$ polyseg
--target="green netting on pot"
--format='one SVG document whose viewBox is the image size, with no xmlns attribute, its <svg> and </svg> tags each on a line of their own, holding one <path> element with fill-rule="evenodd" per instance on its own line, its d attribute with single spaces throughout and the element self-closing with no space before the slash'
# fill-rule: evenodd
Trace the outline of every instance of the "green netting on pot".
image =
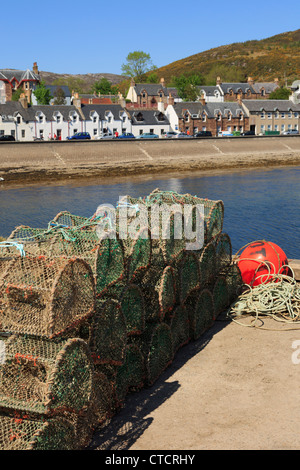
<svg viewBox="0 0 300 470">
<path fill-rule="evenodd" d="M 232 248 L 231 241 L 229 235 L 223 232 L 215 239 L 216 258 L 217 270 L 218 273 L 222 271 L 228 267 L 231 263 L 232 257 Z"/>
<path fill-rule="evenodd" d="M 224 274 L 226 281 L 228 289 L 229 300 L 229 304 L 230 304 L 236 300 L 239 295 L 241 295 L 243 288 L 243 282 L 241 272 L 237 264 L 238 263 L 232 263 L 226 270 Z"/>
<path fill-rule="evenodd" d="M 11 235 L 9 241 L 15 244 L 21 244 L 27 257 L 28 255 L 37 256 L 44 256 L 54 258 L 64 257 L 69 258 L 79 257 L 87 262 L 90 266 L 94 275 L 97 293 L 100 294 L 124 276 L 125 272 L 123 248 L 114 231 L 110 230 L 98 232 L 95 227 L 90 227 L 90 230 L 82 229 L 77 226 L 69 228 L 67 227 L 53 226 L 46 230 L 39 229 L 23 228 L 16 229 Z"/>
<path fill-rule="evenodd" d="M 211 326 L 214 320 L 214 310 L 213 297 L 211 291 L 208 289 L 201 289 L 194 298 L 193 304 L 188 306 L 189 315 L 190 335 L 193 340 L 197 340 L 205 330 Z"/>
<path fill-rule="evenodd" d="M 49 222 L 55 224 L 65 227 L 81 227 L 85 229 L 89 229 L 90 227 L 91 222 L 91 218 L 80 216 L 73 214 L 68 211 L 60 211 L 53 219 L 53 220 Z"/>
<path fill-rule="evenodd" d="M 76 443 L 75 432 L 71 423 L 63 417 L 55 417 L 47 419 L 31 419 L 20 414 L 16 414 L 11 416 L 1 412 L 0 417 L 0 450 L 21 450 L 77 450 Z"/>
<path fill-rule="evenodd" d="M 142 388 L 145 382 L 145 365 L 144 358 L 138 346 L 134 344 L 128 344 L 126 348 L 126 357 L 123 365 L 119 367 L 116 374 L 116 378 L 115 389 L 117 402 L 119 406 L 123 404 L 126 396 L 130 391 L 137 390 Z"/>
<path fill-rule="evenodd" d="M 180 305 L 175 308 L 171 314 L 168 322 L 171 330 L 173 349 L 173 355 L 177 352 L 179 348 L 188 343 L 190 339 L 189 326 L 188 310 L 186 309 L 184 305 Z"/>
<path fill-rule="evenodd" d="M 150 266 L 151 260 L 151 254 L 152 250 L 151 237 L 150 231 L 146 228 L 141 228 L 143 229 L 139 230 L 134 239 L 123 240 L 125 262 L 127 270 L 128 282 L 134 282 L 136 278 L 140 278 L 141 271 L 144 272 Z"/>
<path fill-rule="evenodd" d="M 12 409 L 46 415 L 57 413 L 67 410 L 77 413 L 89 405 L 93 387 L 93 374 L 94 370 L 87 344 L 82 339 L 72 338 L 65 341 L 32 338 L 19 336 L 12 336 L 5 344 L 5 362 L 0 365 L 0 409 Z"/>
<path fill-rule="evenodd" d="M 120 301 L 121 307 L 125 318 L 126 324 L 127 334 L 130 335 L 140 334 L 144 330 L 145 324 L 145 307 L 143 294 L 141 288 L 138 286 L 133 284 L 129 284 L 125 289 L 121 296 Z"/>
<path fill-rule="evenodd" d="M 214 284 L 212 294 L 213 295 L 214 311 L 215 318 L 225 309 L 229 306 L 229 294 L 226 279 L 224 276 L 218 276 Z"/>
<path fill-rule="evenodd" d="M 176 283 L 174 269 L 170 266 L 166 266 L 161 273 L 158 270 L 151 280 L 149 278 L 149 284 L 143 283 L 142 287 L 145 304 L 145 317 L 147 322 L 158 322 L 163 321 L 164 317 L 173 307 L 176 301 Z M 156 281 L 155 284 L 150 281 Z"/>
<path fill-rule="evenodd" d="M 165 218 L 165 228 L 163 225 L 161 229 L 162 233 L 161 240 L 160 240 L 163 256 L 166 264 L 170 265 L 181 256 L 183 256 L 184 251 L 186 246 L 186 242 L 184 238 L 184 217 L 180 211 L 172 211 L 170 215 L 167 214 Z"/>
<path fill-rule="evenodd" d="M 5 253 L 3 248 L 0 254 L 0 329 L 5 332 L 22 333 L 51 338 L 63 334 L 87 318 L 93 313 L 95 305 L 95 290 L 93 274 L 89 265 L 83 260 L 78 258 L 68 259 L 62 257 L 53 259 L 42 256 L 36 257 Z"/>
<path fill-rule="evenodd" d="M 141 340 L 142 353 L 145 357 L 146 369 L 146 381 L 149 386 L 154 383 L 165 369 L 170 365 L 173 359 L 173 349 L 172 336 L 170 326 L 165 323 L 153 324 L 150 323 L 146 325 L 145 331 L 142 335 Z"/>
<path fill-rule="evenodd" d="M 216 253 L 214 244 L 210 241 L 199 253 L 199 261 L 201 280 L 202 286 L 210 284 L 215 278 L 217 274 L 217 270 Z"/>
<path fill-rule="evenodd" d="M 120 303 L 114 299 L 98 299 L 96 302 L 95 312 L 91 320 L 89 337 L 88 342 L 92 357 L 95 364 L 103 364 L 120 365 L 124 362 L 126 343 L 127 345 L 127 331 L 126 322 Z"/>
<path fill-rule="evenodd" d="M 180 269 L 180 291 L 181 301 L 184 302 L 186 298 L 190 295 L 192 291 L 199 288 L 201 284 L 201 275 L 199 261 L 198 257 L 195 253 L 190 251 L 186 251 L 183 258 Z"/>
</svg>

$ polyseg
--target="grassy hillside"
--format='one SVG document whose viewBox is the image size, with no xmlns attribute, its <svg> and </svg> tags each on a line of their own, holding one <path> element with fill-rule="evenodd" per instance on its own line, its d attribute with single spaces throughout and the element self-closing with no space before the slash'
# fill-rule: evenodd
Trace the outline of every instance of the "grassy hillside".
<svg viewBox="0 0 300 470">
<path fill-rule="evenodd" d="M 108 80 L 114 85 L 118 84 L 124 80 L 123 76 L 114 74 L 106 73 L 91 73 L 74 75 L 70 74 L 59 74 L 51 72 L 41 71 L 39 73 L 42 80 L 48 85 L 68 85 L 71 92 L 72 90 L 84 93 L 89 93 L 94 83 L 101 80 L 102 78 L 106 78 Z"/>
<path fill-rule="evenodd" d="M 286 80 L 288 85 L 294 80 L 300 78 L 300 29 L 295 31 L 282 33 L 272 37 L 261 40 L 254 40 L 222 46 L 199 53 L 177 61 L 156 70 L 159 77 L 163 77 L 168 84 L 173 76 L 184 74 L 188 75 L 198 73 L 204 75 L 206 85 L 215 84 L 217 76 L 220 76 L 223 82 L 236 81 L 246 81 L 247 77 L 251 77 L 257 81 L 272 81 L 277 77 L 283 86 Z"/>
</svg>

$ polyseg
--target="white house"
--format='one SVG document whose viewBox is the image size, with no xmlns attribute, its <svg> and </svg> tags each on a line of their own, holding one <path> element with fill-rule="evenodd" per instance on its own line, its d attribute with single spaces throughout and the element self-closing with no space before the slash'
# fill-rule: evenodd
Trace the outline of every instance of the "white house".
<svg viewBox="0 0 300 470">
<path fill-rule="evenodd" d="M 83 119 L 84 127 L 84 131 L 90 133 L 92 139 L 97 138 L 103 135 L 114 135 L 117 131 L 119 135 L 126 132 L 131 132 L 131 122 L 129 113 L 120 104 L 82 104 L 80 107 L 80 111 Z"/>
</svg>

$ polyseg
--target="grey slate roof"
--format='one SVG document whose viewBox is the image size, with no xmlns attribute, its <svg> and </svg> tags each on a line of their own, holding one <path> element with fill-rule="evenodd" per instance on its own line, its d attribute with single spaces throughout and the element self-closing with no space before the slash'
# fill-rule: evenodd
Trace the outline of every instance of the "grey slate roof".
<svg viewBox="0 0 300 470">
<path fill-rule="evenodd" d="M 252 86 L 256 93 L 260 93 L 263 88 L 266 92 L 266 93 L 270 93 L 276 90 L 279 86 L 276 82 L 254 82 Z"/>
<path fill-rule="evenodd" d="M 253 87 L 247 83 L 222 83 L 219 85 L 222 91 L 227 94 L 228 93 L 229 93 L 231 89 L 233 92 L 234 93 L 239 93 L 241 89 L 242 93 L 247 93 L 248 90 L 255 94 L 256 92 Z"/>
<path fill-rule="evenodd" d="M 218 86 L 197 86 L 197 88 L 199 91 L 199 93 L 202 89 L 205 92 L 206 96 L 215 96 L 215 92 L 221 93 L 220 92 L 220 88 L 219 90 Z"/>
<path fill-rule="evenodd" d="M 40 79 L 38 75 L 37 75 L 32 71 L 28 69 L 24 71 L 20 70 L 10 69 L 1 69 L 0 72 L 1 76 L 0 79 L 6 79 L 10 81 L 12 81 L 14 77 L 19 83 L 23 80 L 33 80 L 40 81 Z"/>
<path fill-rule="evenodd" d="M 218 112 L 223 116 L 227 116 L 229 110 L 234 117 L 239 115 L 241 112 L 245 113 L 242 107 L 239 103 L 235 102 L 208 102 L 204 105 L 200 102 L 182 102 L 174 104 L 174 108 L 178 116 L 181 117 L 184 115 L 185 111 L 187 111 L 192 115 L 196 115 L 200 116 L 204 111 L 209 118 L 214 118 Z"/>
<path fill-rule="evenodd" d="M 155 109 L 156 110 L 148 110 L 144 109 L 142 110 L 128 110 L 129 113 L 132 119 L 132 125 L 153 125 L 162 124 L 168 125 L 169 121 L 166 115 Z M 137 116 L 142 114 L 143 120 L 139 120 L 138 121 Z M 158 119 L 158 116 L 160 116 L 160 119 Z"/>
<path fill-rule="evenodd" d="M 107 111 L 111 111 L 113 115 L 115 120 L 119 120 L 120 118 L 120 113 L 126 111 L 121 105 L 117 104 L 82 104 L 81 106 L 81 110 L 86 120 L 91 118 L 90 117 L 90 113 L 95 110 L 102 119 L 104 118 Z"/>
<path fill-rule="evenodd" d="M 177 89 L 173 87 L 164 87 L 160 84 L 150 84 L 143 83 L 139 84 L 135 84 L 135 89 L 138 96 L 145 90 L 149 96 L 158 96 L 161 91 L 162 91 L 165 96 L 169 96 L 170 92 L 173 97 L 177 97 L 178 95 Z"/>
<path fill-rule="evenodd" d="M 269 99 L 265 100 L 243 100 L 244 106 L 251 112 L 259 112 L 263 111 L 270 112 L 279 111 L 286 112 L 290 110 L 293 111 L 300 111 L 300 104 L 296 105 L 290 100 L 272 100 Z"/>
<path fill-rule="evenodd" d="M 0 115 L 13 116 L 19 113 L 25 121 L 35 121 L 36 113 L 40 111 L 45 115 L 48 121 L 54 120 L 54 113 L 59 111 L 63 117 L 66 122 L 69 119 L 70 113 L 76 111 L 79 117 L 79 120 L 82 120 L 81 116 L 76 107 L 72 105 L 37 105 L 26 108 L 23 107 L 20 102 L 9 101 L 4 104 L 0 104 Z"/>
</svg>

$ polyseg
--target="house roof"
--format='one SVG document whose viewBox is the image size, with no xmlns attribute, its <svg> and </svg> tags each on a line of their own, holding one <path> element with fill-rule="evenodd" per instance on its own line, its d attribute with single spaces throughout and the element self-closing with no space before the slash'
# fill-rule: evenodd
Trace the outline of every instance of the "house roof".
<svg viewBox="0 0 300 470">
<path fill-rule="evenodd" d="M 168 125 L 169 121 L 166 115 L 155 109 L 156 110 L 146 110 L 142 109 L 144 110 L 128 110 L 132 120 L 132 125 L 151 125 L 164 124 Z M 138 116 L 142 116 L 143 120 L 138 120 Z"/>
<path fill-rule="evenodd" d="M 221 93 L 220 92 L 220 90 L 218 86 L 217 85 L 215 86 L 199 86 L 196 88 L 200 91 L 199 92 L 203 90 L 205 92 L 206 96 L 215 96 L 215 92 Z"/>
<path fill-rule="evenodd" d="M 277 110 L 280 111 L 285 112 L 290 110 L 295 111 L 300 111 L 300 104 L 296 105 L 290 100 L 272 100 L 269 99 L 265 100 L 243 100 L 243 105 L 251 112 L 260 112 L 263 110 L 267 112 L 273 112 Z"/>
<path fill-rule="evenodd" d="M 140 84 L 135 84 L 135 90 L 137 94 L 137 95 L 141 95 L 141 93 L 145 90 L 148 95 L 151 96 L 158 96 L 161 91 L 162 91 L 165 96 L 169 96 L 170 92 L 173 97 L 177 97 L 178 95 L 177 89 L 173 87 L 165 87 L 161 85 L 163 84 L 150 84 L 142 83 Z"/>
<path fill-rule="evenodd" d="M 248 83 L 220 83 L 219 86 L 222 89 L 223 93 L 229 93 L 231 89 L 233 92 L 234 93 L 239 93 L 241 89 L 242 93 L 247 93 L 248 90 L 255 94 L 256 92 L 254 88 Z"/>
<path fill-rule="evenodd" d="M 228 110 L 234 116 L 239 116 L 240 112 L 244 112 L 243 108 L 236 102 L 207 102 L 205 105 L 200 102 L 180 102 L 173 105 L 175 111 L 180 118 L 187 111 L 192 115 L 194 114 L 200 116 L 204 111 L 209 118 L 214 118 L 218 112 L 223 116 L 227 116 Z"/>
<path fill-rule="evenodd" d="M 75 112 L 79 115 L 79 120 L 82 120 L 81 116 L 79 112 L 75 106 L 69 105 L 39 105 L 29 106 L 28 108 L 24 108 L 20 102 L 9 101 L 4 104 L 0 104 L 0 115 L 12 116 L 18 113 L 22 116 L 25 121 L 34 121 L 36 116 L 36 112 L 42 112 L 46 117 L 48 121 L 54 120 L 54 113 L 58 112 L 62 115 L 64 120 L 67 121 L 69 118 L 71 112 Z"/>
<path fill-rule="evenodd" d="M 104 118 L 107 111 L 111 111 L 113 115 L 115 120 L 119 120 L 120 118 L 120 113 L 125 112 L 126 114 L 126 111 L 121 105 L 117 104 L 82 104 L 81 109 L 82 112 L 85 118 L 86 119 L 90 119 L 90 114 L 92 111 L 96 111 L 101 118 Z"/>
<path fill-rule="evenodd" d="M 4 80 L 5 79 L 11 82 L 14 78 L 20 83 L 23 80 L 31 80 L 40 81 L 40 77 L 37 75 L 32 71 L 28 69 L 24 71 L 20 70 L 10 69 L 1 69 L 0 72 L 0 79 Z"/>
</svg>

